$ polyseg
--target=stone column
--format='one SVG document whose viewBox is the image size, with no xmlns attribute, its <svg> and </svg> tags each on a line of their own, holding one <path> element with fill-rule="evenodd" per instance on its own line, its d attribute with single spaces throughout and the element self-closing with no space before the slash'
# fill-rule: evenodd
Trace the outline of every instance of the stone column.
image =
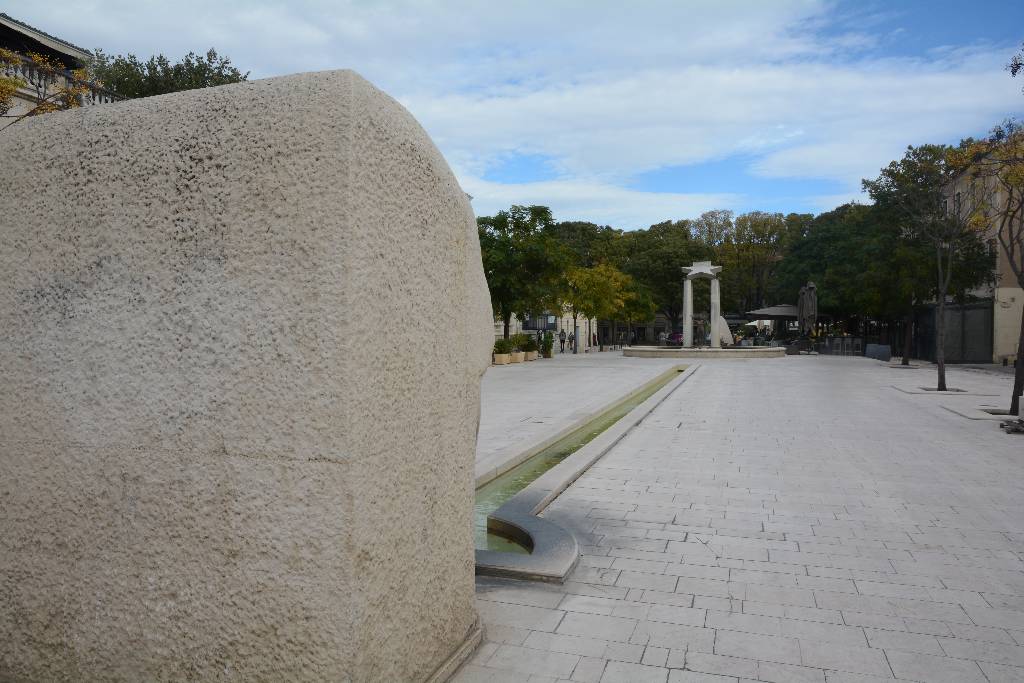
<svg viewBox="0 0 1024 683">
<path fill-rule="evenodd" d="M 692 282 L 688 277 L 684 281 L 683 306 L 683 346 L 688 348 L 693 346 L 693 314 L 692 291 Z"/>
<path fill-rule="evenodd" d="M 719 282 L 716 277 L 711 279 L 710 284 L 710 296 L 711 302 L 710 319 L 711 348 L 720 348 L 719 322 L 720 316 L 720 295 Z"/>
</svg>

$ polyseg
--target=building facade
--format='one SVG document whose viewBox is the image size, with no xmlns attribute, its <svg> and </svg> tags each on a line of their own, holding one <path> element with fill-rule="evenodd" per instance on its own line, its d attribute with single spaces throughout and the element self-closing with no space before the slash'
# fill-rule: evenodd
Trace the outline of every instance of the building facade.
<svg viewBox="0 0 1024 683">
<path fill-rule="evenodd" d="M 0 75 L 18 79 L 26 84 L 15 92 L 11 109 L 7 113 L 7 122 L 30 111 L 41 101 L 52 95 L 60 88 L 79 87 L 82 92 L 77 98 L 82 106 L 110 103 L 124 98 L 96 84 L 78 78 L 71 72 L 85 67 L 92 57 L 90 52 L 19 21 L 4 13 L 0 13 L 0 48 L 16 54 L 12 62 L 0 61 Z M 28 56 L 32 52 L 64 68 L 58 73 L 42 68 Z"/>
<path fill-rule="evenodd" d="M 992 364 L 1013 363 L 1016 358 L 1024 305 L 1024 292 L 998 239 L 998 224 L 993 218 L 985 218 L 983 237 L 996 260 L 993 284 L 970 292 L 979 301 L 968 306 L 977 310 L 974 314 L 977 324 L 971 325 L 964 323 L 951 325 L 946 334 L 947 346 L 960 344 L 966 350 L 970 345 L 990 347 L 990 353 L 985 354 L 983 349 L 975 349 L 974 356 L 988 355 Z M 985 213 L 980 207 L 980 197 L 987 196 L 997 210 L 1005 206 L 1007 199 L 991 178 L 974 178 L 970 172 L 960 175 L 950 183 L 946 190 L 945 210 L 963 216 L 972 213 Z M 969 316 L 971 312 L 960 306 L 957 311 L 961 317 Z M 947 314 L 956 313 L 947 310 Z"/>
<path fill-rule="evenodd" d="M 535 335 L 538 331 L 543 332 L 551 331 L 557 340 L 561 331 L 565 331 L 567 336 L 575 331 L 572 315 L 546 312 L 541 314 L 528 315 L 524 320 L 514 315 L 510 321 L 509 330 L 510 335 L 522 333 Z M 587 352 L 594 344 L 594 335 L 598 333 L 599 326 L 597 319 L 587 319 L 578 317 L 575 324 L 579 329 L 580 338 L 578 347 L 580 352 Z M 494 325 L 494 335 L 497 340 L 503 337 L 503 324 L 500 319 L 496 319 Z M 559 346 L 556 340 L 556 352 Z M 608 343 L 599 340 L 599 343 Z"/>
</svg>

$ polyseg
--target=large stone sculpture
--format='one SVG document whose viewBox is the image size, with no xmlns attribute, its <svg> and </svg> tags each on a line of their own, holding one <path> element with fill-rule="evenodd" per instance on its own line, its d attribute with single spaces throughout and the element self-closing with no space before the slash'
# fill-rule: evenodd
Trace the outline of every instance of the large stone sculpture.
<svg viewBox="0 0 1024 683">
<path fill-rule="evenodd" d="M 817 309 L 817 295 L 815 283 L 809 281 L 805 286 L 801 287 L 799 291 L 797 309 L 798 323 L 800 330 L 801 336 L 810 336 L 814 330 L 817 323 L 818 314 Z"/>
<path fill-rule="evenodd" d="M 0 678 L 16 680 L 267 680 L 418 681 L 445 674 L 444 664 L 478 635 L 473 591 L 472 488 L 480 377 L 489 361 L 491 315 L 471 208 L 443 158 L 408 112 L 352 72 L 325 72 L 246 83 L 42 116 L 0 134 L 0 155 L 9 171 L 0 175 L 0 430 Z"/>
</svg>

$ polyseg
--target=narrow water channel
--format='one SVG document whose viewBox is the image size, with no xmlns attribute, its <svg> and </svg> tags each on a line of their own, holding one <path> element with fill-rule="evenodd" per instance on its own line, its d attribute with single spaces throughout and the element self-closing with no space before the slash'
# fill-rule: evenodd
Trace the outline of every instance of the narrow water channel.
<svg viewBox="0 0 1024 683">
<path fill-rule="evenodd" d="M 637 393 L 615 404 L 597 415 L 585 424 L 504 474 L 478 488 L 476 492 L 474 524 L 475 544 L 478 549 L 506 552 L 525 553 L 530 552 L 520 544 L 487 531 L 487 519 L 489 515 L 522 489 L 607 429 L 655 393 L 687 367 L 681 365 L 668 370 L 642 386 Z"/>
</svg>

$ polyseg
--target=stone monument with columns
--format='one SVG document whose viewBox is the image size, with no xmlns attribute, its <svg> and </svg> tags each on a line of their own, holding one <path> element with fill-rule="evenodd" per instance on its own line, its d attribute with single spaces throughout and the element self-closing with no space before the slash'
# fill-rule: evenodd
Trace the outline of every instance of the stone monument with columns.
<svg viewBox="0 0 1024 683">
<path fill-rule="evenodd" d="M 719 329 L 721 315 L 720 310 L 720 291 L 717 276 L 723 267 L 712 265 L 710 261 L 694 262 L 691 266 L 681 268 L 686 275 L 684 284 L 683 323 L 683 345 L 688 348 L 693 347 L 693 319 L 692 280 L 700 278 L 710 280 L 710 338 L 712 348 L 721 348 L 721 337 Z"/>
</svg>

